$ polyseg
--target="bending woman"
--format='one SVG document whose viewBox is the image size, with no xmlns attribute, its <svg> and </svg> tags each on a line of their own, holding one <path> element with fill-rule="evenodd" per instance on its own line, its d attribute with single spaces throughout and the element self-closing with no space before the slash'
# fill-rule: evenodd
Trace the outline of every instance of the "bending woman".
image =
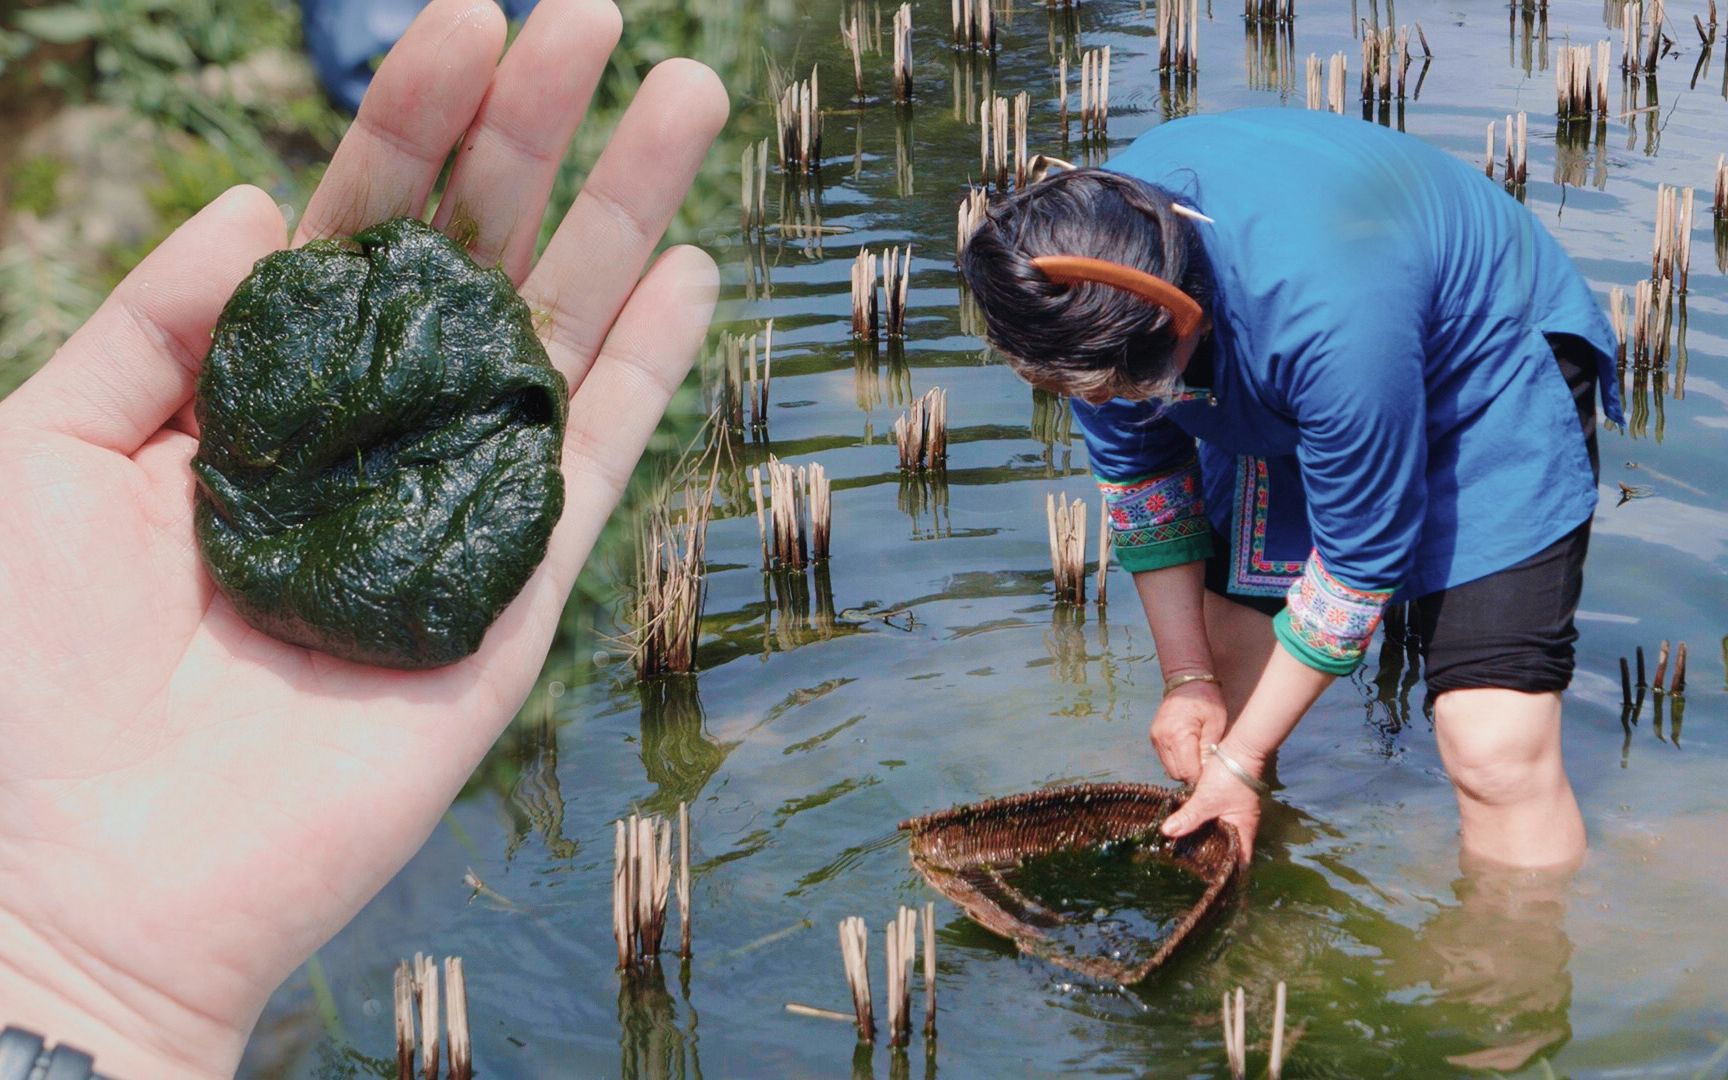
<svg viewBox="0 0 1728 1080">
<path fill-rule="evenodd" d="M 1327 113 L 1260 109 L 1179 120 L 1151 130 L 1103 168 L 1062 172 L 993 206 L 960 259 L 993 343 L 1032 384 L 1071 396 L 1109 512 L 1119 563 L 1135 574 L 1166 685 L 1150 736 L 1165 769 L 1195 792 L 1164 829 L 1180 836 L 1217 817 L 1234 823 L 1252 847 L 1267 760 L 1333 679 L 1355 670 L 1389 602 L 1412 601 L 1441 754 L 1458 795 L 1464 854 L 1522 867 L 1573 864 L 1585 851 L 1584 826 L 1561 760 L 1561 695 L 1573 672 L 1574 621 L 1596 492 L 1595 400 L 1599 386 L 1608 419 L 1620 422 L 1612 332 L 1580 274 L 1532 215 L 1477 171 L 1414 138 Z"/>
</svg>

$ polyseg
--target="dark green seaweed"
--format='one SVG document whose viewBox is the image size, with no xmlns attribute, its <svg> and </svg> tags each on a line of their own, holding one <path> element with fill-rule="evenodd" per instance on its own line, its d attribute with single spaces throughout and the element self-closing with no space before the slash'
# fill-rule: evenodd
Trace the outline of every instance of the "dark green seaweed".
<svg viewBox="0 0 1728 1080">
<path fill-rule="evenodd" d="M 230 298 L 217 324 L 195 397 L 202 442 L 192 466 L 198 483 L 196 530 L 205 564 L 218 587 L 250 625 L 283 641 L 355 661 L 400 668 L 427 668 L 451 663 L 478 650 L 487 627 L 518 593 L 543 558 L 565 495 L 559 465 L 567 405 L 566 385 L 534 332 L 529 310 L 503 271 L 479 267 L 458 244 L 421 222 L 398 218 L 365 230 L 346 242 L 320 241 L 263 258 Z"/>
</svg>

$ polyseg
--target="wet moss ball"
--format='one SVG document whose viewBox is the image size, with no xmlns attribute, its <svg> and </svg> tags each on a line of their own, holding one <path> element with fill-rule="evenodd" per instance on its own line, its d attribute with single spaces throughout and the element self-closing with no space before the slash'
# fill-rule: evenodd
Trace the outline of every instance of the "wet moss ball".
<svg viewBox="0 0 1728 1080">
<path fill-rule="evenodd" d="M 480 267 L 453 241 L 418 220 L 396 219 L 363 231 L 346 242 L 319 241 L 263 258 L 222 312 L 196 392 L 201 444 L 192 466 L 197 480 L 196 532 L 205 564 L 218 587 L 250 625 L 276 638 L 346 659 L 397 668 L 432 668 L 469 656 L 542 559 L 564 501 L 560 459 L 567 404 L 566 386 L 534 332 L 529 310 L 502 271 Z"/>
</svg>

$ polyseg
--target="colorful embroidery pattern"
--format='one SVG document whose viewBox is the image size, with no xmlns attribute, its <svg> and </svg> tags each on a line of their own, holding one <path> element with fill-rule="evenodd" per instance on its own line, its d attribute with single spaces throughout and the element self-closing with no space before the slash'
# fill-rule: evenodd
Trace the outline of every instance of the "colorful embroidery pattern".
<svg viewBox="0 0 1728 1080">
<path fill-rule="evenodd" d="M 1357 590 L 1340 582 L 1326 571 L 1316 550 L 1308 560 L 1302 578 L 1289 589 L 1287 601 L 1291 629 L 1309 646 L 1319 653 L 1340 661 L 1358 661 L 1378 626 L 1393 590 Z"/>
<path fill-rule="evenodd" d="M 1170 472 L 1129 482 L 1097 481 L 1106 503 L 1115 543 L 1118 548 L 1138 548 L 1179 541 L 1206 534 L 1208 527 L 1200 490 L 1198 461 L 1192 461 Z"/>
<path fill-rule="evenodd" d="M 1304 571 L 1305 562 L 1269 560 L 1265 558 L 1270 485 L 1266 459 L 1256 457 L 1240 457 L 1238 461 L 1235 505 L 1232 512 L 1234 537 L 1230 591 L 1245 595 L 1276 596 L 1285 594 Z"/>
</svg>

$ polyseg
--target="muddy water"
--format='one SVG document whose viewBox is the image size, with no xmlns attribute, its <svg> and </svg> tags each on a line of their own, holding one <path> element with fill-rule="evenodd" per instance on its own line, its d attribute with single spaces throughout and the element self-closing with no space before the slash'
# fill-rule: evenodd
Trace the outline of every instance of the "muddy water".
<svg viewBox="0 0 1728 1080">
<path fill-rule="evenodd" d="M 1160 778 L 1144 739 L 1160 680 L 1128 576 L 1113 572 L 1107 609 L 1056 610 L 1051 603 L 1043 504 L 1049 491 L 1093 497 L 1060 402 L 1036 396 L 982 350 L 951 273 L 954 206 L 978 167 L 977 95 L 1032 92 L 1032 149 L 1064 154 L 1052 89 L 1056 49 L 1113 47 L 1111 147 L 1178 114 L 1257 104 L 1303 108 L 1305 57 L 1343 51 L 1360 67 L 1349 3 L 1304 0 L 1290 41 L 1248 33 L 1228 2 L 1201 23 L 1201 73 L 1192 88 L 1159 84 L 1151 16 L 1130 0 L 1086 0 L 1072 20 L 1023 1 L 998 16 L 1003 47 L 993 66 L 957 62 L 944 43 L 948 5 L 919 0 L 915 107 L 888 104 L 887 54 L 865 55 L 869 102 L 856 106 L 828 0 L 767 46 L 792 71 L 822 63 L 827 126 L 819 197 L 770 179 L 771 220 L 821 221 L 822 232 L 773 229 L 748 249 L 726 221 L 712 235 L 749 305 L 738 324 L 777 320 L 769 439 L 741 456 L 823 462 L 834 481 L 835 559 L 822 578 L 770 587 L 757 569 L 757 531 L 734 476 L 708 540 L 711 570 L 700 676 L 641 688 L 591 640 L 561 646 L 524 717 L 411 865 L 273 1001 L 247 1063 L 249 1072 L 323 1076 L 378 1069 L 390 1050 L 390 973 L 397 959 L 424 948 L 467 957 L 477 1062 L 484 1075 L 602 1076 L 1071 1075 L 1224 1076 L 1216 1003 L 1228 987 L 1248 988 L 1250 1057 L 1259 1062 L 1274 982 L 1290 984 L 1291 1076 L 1439 1076 L 1490 1068 L 1519 1076 L 1721 1076 L 1728 1068 L 1728 969 L 1723 635 L 1728 632 L 1728 510 L 1719 463 L 1728 460 L 1728 292 L 1705 210 L 1698 218 L 1683 343 L 1660 376 L 1637 381 L 1631 430 L 1604 433 L 1602 494 L 1581 617 L 1579 672 L 1566 703 L 1566 756 L 1590 827 L 1591 859 L 1570 885 L 1463 878 L 1456 867 L 1455 812 L 1416 681 L 1396 640 L 1324 696 L 1285 749 L 1252 878 L 1239 907 L 1147 985 L 1125 992 L 1025 959 L 938 901 L 942 1033 L 935 1059 L 857 1058 L 846 1026 L 785 1014 L 789 1000 L 837 1008 L 846 1001 L 834 923 L 857 913 L 879 928 L 899 905 L 933 898 L 909 866 L 895 822 L 935 808 L 1061 781 Z M 1542 26 L 1502 6 L 1404 2 L 1396 18 L 1422 26 L 1435 52 L 1416 98 L 1372 116 L 1478 162 L 1486 123 L 1523 108 L 1530 116 L 1528 205 L 1561 239 L 1601 295 L 1646 276 L 1658 183 L 1708 187 L 1715 156 L 1728 148 L 1724 44 L 1701 62 L 1689 4 L 1670 6 L 1675 52 L 1635 88 L 1611 78 L 1614 116 L 1556 138 L 1550 65 L 1560 44 L 1609 38 L 1602 3 L 1555 0 Z M 690 800 L 698 851 L 695 960 L 619 992 L 608 929 L 612 820 L 635 807 L 665 810 Z M 910 329 L 904 345 L 856 348 L 848 340 L 848 266 L 858 247 L 914 244 Z M 903 482 L 886 434 L 907 400 L 935 385 L 947 388 L 952 436 L 945 483 Z M 1685 702 L 1650 700 L 1623 726 L 1618 659 L 1666 639 L 1691 644 Z M 746 105 L 740 130 L 766 133 L 767 110 Z"/>
</svg>

